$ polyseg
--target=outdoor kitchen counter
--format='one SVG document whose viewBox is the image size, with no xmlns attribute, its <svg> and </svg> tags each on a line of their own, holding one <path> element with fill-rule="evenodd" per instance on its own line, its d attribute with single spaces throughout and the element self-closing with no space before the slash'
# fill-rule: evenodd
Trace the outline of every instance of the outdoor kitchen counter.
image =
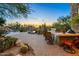
<svg viewBox="0 0 79 59">
<path fill-rule="evenodd" d="M 79 34 L 61 34 L 63 35 L 59 35 L 59 44 L 62 44 L 62 41 L 67 39 L 71 39 L 72 40 L 76 38 L 79 39 Z"/>
<path fill-rule="evenodd" d="M 79 37 L 79 34 L 74 34 L 66 33 L 68 34 L 58 33 L 54 33 L 54 42 L 55 44 L 59 44 L 61 40 L 63 40 L 70 37 Z"/>
<path fill-rule="evenodd" d="M 66 37 L 73 36 L 79 36 L 79 34 L 62 34 L 58 36 L 62 37 L 63 35 L 63 37 L 68 36 Z"/>
</svg>

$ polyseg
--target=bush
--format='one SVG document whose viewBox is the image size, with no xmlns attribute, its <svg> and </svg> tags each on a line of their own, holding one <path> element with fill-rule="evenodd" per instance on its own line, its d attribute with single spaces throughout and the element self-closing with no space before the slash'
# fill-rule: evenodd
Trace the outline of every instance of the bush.
<svg viewBox="0 0 79 59">
<path fill-rule="evenodd" d="M 11 47 L 15 45 L 17 40 L 17 38 L 12 37 L 8 36 L 3 38 L 5 39 L 4 40 L 0 40 L 0 52 L 2 52 Z"/>
<path fill-rule="evenodd" d="M 12 37 L 8 36 L 5 38 L 6 43 L 8 40 L 8 43 L 12 46 L 16 44 L 17 38 Z"/>
<path fill-rule="evenodd" d="M 76 24 L 79 24 L 79 15 L 76 16 L 72 18 L 72 24 L 71 22 L 72 26 Z"/>
<path fill-rule="evenodd" d="M 23 43 L 21 46 L 20 51 L 20 53 L 24 54 L 28 52 L 26 51 L 29 51 L 29 47 L 28 44 Z"/>
<path fill-rule="evenodd" d="M 27 53 L 28 50 L 27 47 L 21 47 L 20 52 L 23 54 Z"/>
</svg>

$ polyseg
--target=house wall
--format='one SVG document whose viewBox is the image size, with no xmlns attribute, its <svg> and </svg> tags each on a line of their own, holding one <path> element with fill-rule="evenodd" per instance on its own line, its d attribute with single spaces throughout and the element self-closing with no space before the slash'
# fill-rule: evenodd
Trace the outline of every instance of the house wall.
<svg viewBox="0 0 79 59">
<path fill-rule="evenodd" d="M 71 6 L 71 16 L 73 17 L 77 15 L 78 13 L 78 6 L 77 5 L 79 4 L 75 3 L 72 3 Z"/>
</svg>

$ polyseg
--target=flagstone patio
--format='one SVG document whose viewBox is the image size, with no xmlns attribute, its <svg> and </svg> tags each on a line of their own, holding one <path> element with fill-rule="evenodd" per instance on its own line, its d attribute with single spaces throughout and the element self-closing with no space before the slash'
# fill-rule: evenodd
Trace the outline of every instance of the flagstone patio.
<svg viewBox="0 0 79 59">
<path fill-rule="evenodd" d="M 35 55 L 38 56 L 66 56 L 77 55 L 78 56 L 79 55 L 79 51 L 78 50 L 76 54 L 71 54 L 64 51 L 63 48 L 55 44 L 53 45 L 48 45 L 44 39 L 45 38 L 41 35 L 33 34 L 29 34 L 26 32 L 21 32 L 23 33 L 13 34 L 15 35 L 9 34 L 9 36 L 11 36 L 16 37 L 22 41 L 28 43 L 34 50 Z"/>
</svg>

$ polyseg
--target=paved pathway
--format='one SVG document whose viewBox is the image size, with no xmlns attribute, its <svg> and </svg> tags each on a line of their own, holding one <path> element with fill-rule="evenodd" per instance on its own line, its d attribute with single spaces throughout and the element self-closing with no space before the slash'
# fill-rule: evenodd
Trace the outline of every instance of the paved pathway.
<svg viewBox="0 0 79 59">
<path fill-rule="evenodd" d="M 70 55 L 74 55 L 72 54 L 70 54 L 66 52 L 60 47 L 57 45 L 48 45 L 44 39 L 45 38 L 41 35 L 33 34 L 29 34 L 25 32 L 26 33 L 20 33 L 13 35 L 10 36 L 16 37 L 29 44 L 30 46 L 31 44 L 31 46 L 34 50 L 34 51 L 37 56 L 65 56 L 68 55 L 66 56 Z M 74 54 L 75 55 L 79 55 L 79 54 Z"/>
</svg>

